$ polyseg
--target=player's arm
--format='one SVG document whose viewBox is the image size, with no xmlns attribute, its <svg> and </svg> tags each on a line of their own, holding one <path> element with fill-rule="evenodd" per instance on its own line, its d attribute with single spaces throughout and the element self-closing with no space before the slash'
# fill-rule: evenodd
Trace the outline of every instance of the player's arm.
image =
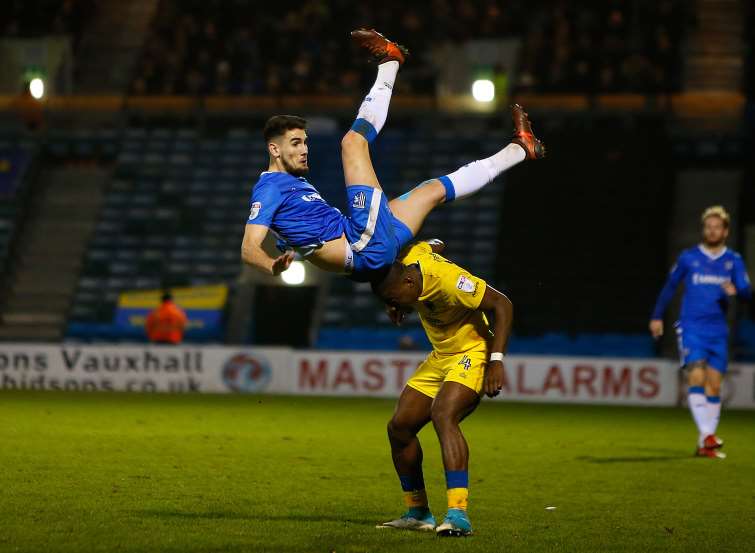
<svg viewBox="0 0 755 553">
<path fill-rule="evenodd" d="M 439 239 L 433 238 L 426 241 L 430 246 L 432 248 L 432 252 L 438 254 L 442 254 L 446 247 L 445 243 Z"/>
<path fill-rule="evenodd" d="M 723 286 L 726 294 L 730 296 L 736 296 L 743 300 L 748 301 L 752 298 L 752 292 L 750 280 L 743 261 L 740 257 L 736 257 L 734 262 L 733 271 L 733 281 L 725 283 Z"/>
<path fill-rule="evenodd" d="M 680 256 L 677 262 L 672 268 L 665 284 L 660 293 L 653 311 L 649 325 L 649 329 L 653 338 L 659 338 L 664 333 L 663 324 L 663 315 L 672 299 L 677 288 L 687 273 L 687 267 L 683 256 Z"/>
<path fill-rule="evenodd" d="M 267 226 L 250 223 L 246 225 L 241 251 L 241 255 L 243 262 L 267 274 L 273 275 L 277 275 L 286 270 L 290 265 L 294 258 L 294 253 L 289 251 L 280 256 L 273 258 L 268 255 L 263 248 L 262 244 L 269 230 Z"/>
<path fill-rule="evenodd" d="M 506 351 L 511 331 L 513 319 L 513 304 L 506 295 L 487 285 L 478 309 L 484 311 L 494 313 L 493 330 L 494 334 L 490 343 L 491 358 L 488 363 L 484 378 L 483 390 L 488 397 L 493 397 L 499 394 L 503 384 L 504 374 L 504 368 L 502 358 Z"/>
</svg>

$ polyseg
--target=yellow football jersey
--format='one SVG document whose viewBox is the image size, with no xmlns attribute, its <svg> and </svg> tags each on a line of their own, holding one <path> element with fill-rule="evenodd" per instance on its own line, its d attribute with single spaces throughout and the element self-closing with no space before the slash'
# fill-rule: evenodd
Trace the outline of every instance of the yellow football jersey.
<svg viewBox="0 0 755 553">
<path fill-rule="evenodd" d="M 400 261 L 406 265 L 418 263 L 423 278 L 421 295 L 415 305 L 426 333 L 435 351 L 443 355 L 454 354 L 487 348 L 487 339 L 491 336 L 489 324 L 484 314 L 477 310 L 485 292 L 486 283 L 452 262 L 433 252 L 431 246 L 426 242 L 418 242 L 410 247 Z"/>
</svg>

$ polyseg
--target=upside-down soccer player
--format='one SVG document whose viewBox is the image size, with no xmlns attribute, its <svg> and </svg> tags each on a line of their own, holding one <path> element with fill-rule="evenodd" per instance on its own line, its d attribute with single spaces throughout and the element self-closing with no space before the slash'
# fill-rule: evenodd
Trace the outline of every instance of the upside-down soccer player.
<svg viewBox="0 0 755 553">
<path fill-rule="evenodd" d="M 656 339 L 663 334 L 663 315 L 679 284 L 684 280 L 685 288 L 679 322 L 675 324 L 681 363 L 688 373 L 688 404 L 699 433 L 696 455 L 713 458 L 726 458 L 720 450 L 724 442 L 716 436 L 721 411 L 720 390 L 722 379 L 727 370 L 728 354 L 728 327 L 726 317 L 730 297 L 751 298 L 750 282 L 741 255 L 726 248 L 730 218 L 722 206 L 712 206 L 702 213 L 703 243 L 682 252 L 658 298 L 649 326 L 651 333 Z"/>
<path fill-rule="evenodd" d="M 308 171 L 308 155 L 306 121 L 297 116 L 277 115 L 268 120 L 263 131 L 269 154 L 269 166 L 253 188 L 242 247 L 242 261 L 274 276 L 288 268 L 296 252 L 324 270 L 348 274 L 353 280 L 368 281 L 373 270 L 392 264 L 401 249 L 418 231 L 429 212 L 438 205 L 471 195 L 494 179 L 499 174 L 527 158 L 536 159 L 545 156 L 545 148 L 533 134 L 527 115 L 518 104 L 512 107 L 515 132 L 511 143 L 491 157 L 472 162 L 448 175 L 427 181 L 400 197 L 388 202 L 383 194 L 370 159 L 369 146 L 385 124 L 393 86 L 400 66 L 405 60 L 406 51 L 373 30 L 358 30 L 351 33 L 354 42 L 367 50 L 379 64 L 375 83 L 361 105 L 356 120 L 341 142 L 342 163 L 346 187 L 348 215 L 329 205 L 305 178 Z M 286 253 L 276 258 L 268 256 L 261 245 L 270 228 L 276 233 Z"/>
<path fill-rule="evenodd" d="M 458 424 L 475 410 L 483 392 L 492 397 L 499 393 L 503 384 L 503 357 L 511 329 L 513 308 L 508 298 L 473 275 L 440 255 L 444 245 L 438 240 L 413 244 L 400 259 L 392 264 L 381 281 L 373 281 L 373 290 L 386 304 L 392 320 L 399 325 L 406 312 L 415 308 L 434 349 L 410 378 L 402 392 L 393 416 L 387 427 L 394 465 L 403 490 L 407 510 L 404 515 L 379 527 L 418 530 L 434 530 L 443 536 L 464 536 L 473 533 L 467 512 L 469 448 Z M 438 527 L 428 505 L 422 469 L 423 453 L 416 434 L 431 420 L 440 442 L 447 486 L 448 512 Z M 485 316 L 485 310 L 495 313 L 493 334 Z"/>
</svg>

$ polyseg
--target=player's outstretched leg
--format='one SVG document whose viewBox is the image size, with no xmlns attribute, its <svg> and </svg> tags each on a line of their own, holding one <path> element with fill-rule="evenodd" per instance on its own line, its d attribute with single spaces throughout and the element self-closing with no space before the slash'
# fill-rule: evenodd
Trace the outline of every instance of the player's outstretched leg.
<svg viewBox="0 0 755 553">
<path fill-rule="evenodd" d="M 342 140 L 341 146 L 344 175 L 346 185 L 368 185 L 376 188 L 380 188 L 369 154 L 369 143 L 374 140 L 386 121 L 393 88 L 398 71 L 408 53 L 406 49 L 389 40 L 374 30 L 359 29 L 351 33 L 352 41 L 369 52 L 370 60 L 378 64 L 376 80 L 360 106 L 355 122 Z"/>
<path fill-rule="evenodd" d="M 428 214 L 439 204 L 464 198 L 473 194 L 494 180 L 497 176 L 526 159 L 539 159 L 545 156 L 545 147 L 534 135 L 527 114 L 520 105 L 516 104 L 510 107 L 515 131 L 512 142 L 494 155 L 484 159 L 474 161 L 445 176 L 423 182 L 412 190 L 391 201 L 389 205 L 394 216 L 401 221 L 416 235 Z"/>
<path fill-rule="evenodd" d="M 468 467 L 469 449 L 459 425 L 464 418 L 473 412 L 479 403 L 479 397 L 475 391 L 459 383 L 446 381 L 433 402 L 431 413 L 431 418 L 441 445 L 444 468 L 446 472 L 448 511 L 444 520 L 436 529 L 438 535 L 448 537 L 459 537 L 472 535 L 472 526 L 467 514 L 468 492 Z"/>
<path fill-rule="evenodd" d="M 403 391 L 393 416 L 388 425 L 388 433 L 394 465 L 402 487 L 407 510 L 401 517 L 376 526 L 380 528 L 386 528 L 430 531 L 435 528 L 436 522 L 429 508 L 422 470 L 422 450 L 417 435 L 420 429 L 430 421 L 431 398 L 407 386 Z"/>
</svg>

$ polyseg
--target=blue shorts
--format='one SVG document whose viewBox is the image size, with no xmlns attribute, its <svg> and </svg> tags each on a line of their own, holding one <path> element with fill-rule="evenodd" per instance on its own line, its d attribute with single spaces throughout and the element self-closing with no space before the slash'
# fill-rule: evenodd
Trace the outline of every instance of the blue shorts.
<svg viewBox="0 0 755 553">
<path fill-rule="evenodd" d="M 353 254 L 350 279 L 362 282 L 369 281 L 372 271 L 382 268 L 393 263 L 400 250 L 414 237 L 406 225 L 393 216 L 384 193 L 379 189 L 363 185 L 346 186 L 347 204 L 349 213 L 345 233 Z"/>
<path fill-rule="evenodd" d="M 728 336 L 704 336 L 693 331 L 685 330 L 680 324 L 676 324 L 676 329 L 680 358 L 682 366 L 686 366 L 695 362 L 704 361 L 711 367 L 724 374 L 727 372 L 728 358 Z"/>
</svg>

